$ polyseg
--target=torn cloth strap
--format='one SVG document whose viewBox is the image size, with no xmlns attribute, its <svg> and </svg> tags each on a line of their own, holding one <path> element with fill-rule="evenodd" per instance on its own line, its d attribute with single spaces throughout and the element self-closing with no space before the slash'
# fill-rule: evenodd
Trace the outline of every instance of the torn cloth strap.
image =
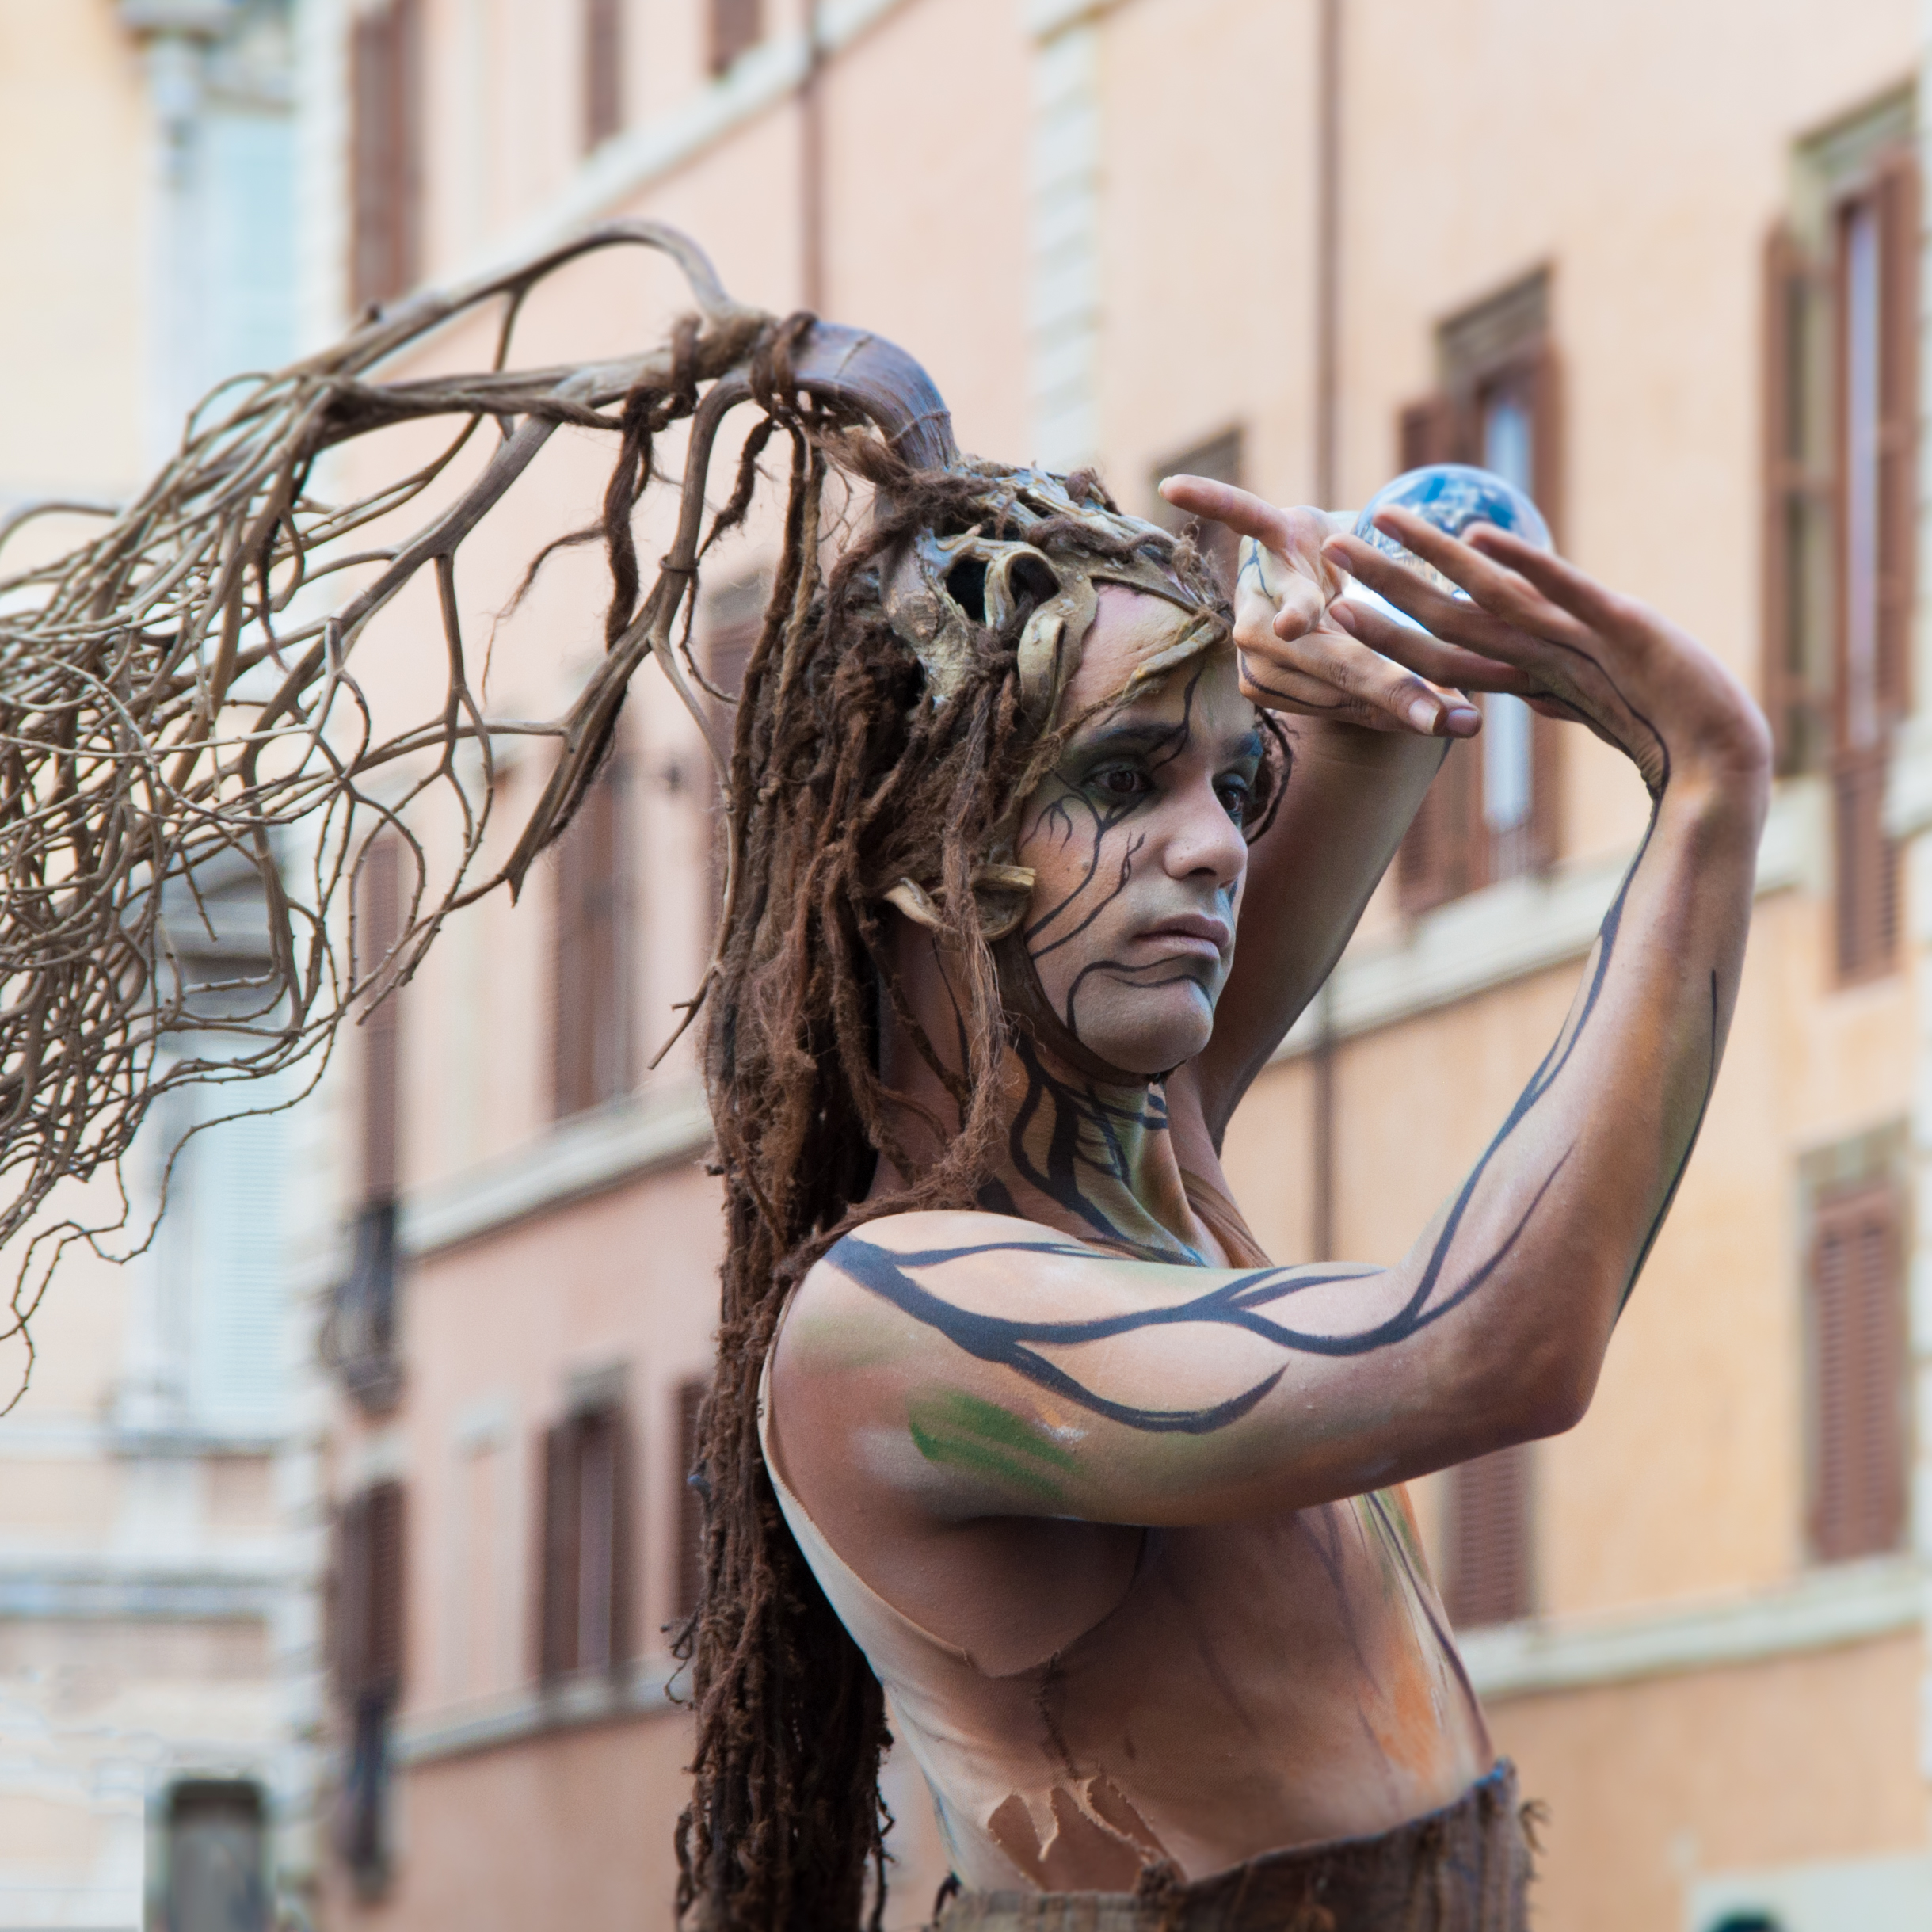
<svg viewBox="0 0 1932 1932">
<path fill-rule="evenodd" d="M 1336 1840 L 1267 1854 L 1191 1884 L 1181 1881 L 1171 1865 L 1151 1868 L 1134 1893 L 956 1891 L 943 1897 L 930 1932 L 1526 1932 L 1530 1857 L 1513 1766 L 1504 1759 L 1454 1804 L 1376 1835 Z"/>
</svg>

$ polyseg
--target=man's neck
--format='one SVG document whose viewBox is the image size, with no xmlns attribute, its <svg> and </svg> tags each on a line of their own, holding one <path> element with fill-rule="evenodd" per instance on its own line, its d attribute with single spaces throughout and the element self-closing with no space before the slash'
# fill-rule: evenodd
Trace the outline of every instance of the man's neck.
<svg viewBox="0 0 1932 1932">
<path fill-rule="evenodd" d="M 984 1206 L 1061 1228 L 1073 1237 L 1142 1258 L 1198 1263 L 1209 1259 L 1200 1227 L 1188 1203 L 1168 1128 L 1164 1095 L 1160 1084 L 1107 1085 L 1059 1067 L 1023 1034 L 1008 1060 L 1008 1130 L 1005 1157 L 981 1193 Z"/>
</svg>

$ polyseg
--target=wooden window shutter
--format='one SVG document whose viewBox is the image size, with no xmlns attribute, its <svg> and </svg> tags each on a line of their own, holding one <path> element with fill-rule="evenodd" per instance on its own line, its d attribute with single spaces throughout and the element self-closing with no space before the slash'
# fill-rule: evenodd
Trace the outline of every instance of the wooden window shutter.
<svg viewBox="0 0 1932 1932">
<path fill-rule="evenodd" d="M 1881 296 L 1878 453 L 1877 686 L 1880 711 L 1888 721 L 1901 715 L 1909 703 L 1910 639 L 1915 546 L 1918 340 L 1920 318 L 1919 174 L 1915 158 L 1907 152 L 1893 158 L 1881 172 L 1873 190 L 1879 228 Z"/>
<path fill-rule="evenodd" d="M 1531 1609 L 1530 1449 L 1526 1445 L 1504 1449 L 1450 1470 L 1444 1604 L 1453 1624 L 1464 1629 L 1513 1621 L 1527 1615 Z"/>
<path fill-rule="evenodd" d="M 630 1430 L 622 1406 L 613 1403 L 574 1415 L 544 1431 L 538 1580 L 538 1675 L 545 1682 L 577 1671 L 615 1668 L 632 1656 L 633 1553 Z"/>
<path fill-rule="evenodd" d="M 628 901 L 623 821 L 625 800 L 623 765 L 612 757 L 593 780 L 558 848 L 553 988 L 553 1111 L 560 1119 L 600 1106 L 629 1089 Z"/>
<path fill-rule="evenodd" d="M 623 128 L 623 0 L 582 0 L 584 146 L 587 152 L 595 149 Z"/>
<path fill-rule="evenodd" d="M 350 48 L 352 221 L 350 279 L 352 303 L 359 309 L 391 300 L 412 288 L 420 275 L 421 32 L 420 0 L 388 0 L 359 14 L 353 22 Z"/>
<path fill-rule="evenodd" d="M 347 1705 L 372 1700 L 392 1703 L 402 1687 L 404 1652 L 404 1512 L 402 1486 L 392 1480 L 372 1485 L 345 1503 L 337 1519 L 336 1571 L 331 1595 L 333 1626 L 330 1640 L 338 1694 Z"/>
<path fill-rule="evenodd" d="M 1447 396 L 1438 394 L 1404 406 L 1399 413 L 1398 428 L 1400 471 L 1405 471 L 1430 464 L 1455 459 L 1456 440 L 1454 406 Z"/>
<path fill-rule="evenodd" d="M 1813 448 L 1812 339 L 1824 280 L 1816 261 L 1781 224 L 1771 231 L 1765 245 L 1763 275 L 1762 693 L 1781 775 L 1809 770 L 1820 761 L 1827 749 L 1829 703 L 1822 666 L 1823 623 L 1819 607 L 1826 574 L 1820 540 L 1831 519 L 1832 479 Z"/>
<path fill-rule="evenodd" d="M 1895 1186 L 1883 1182 L 1827 1196 L 1818 1206 L 1811 1260 L 1811 1533 L 1814 1553 L 1823 1562 L 1845 1560 L 1897 1549 L 1905 1529 L 1908 1458 L 1907 1384 L 1899 1195 Z"/>
<path fill-rule="evenodd" d="M 1835 956 L 1839 979 L 1850 982 L 1884 974 L 1896 962 L 1900 855 L 1883 823 L 1892 727 L 1907 703 L 1914 521 L 1918 290 L 1917 173 L 1910 156 L 1902 154 L 1881 168 L 1870 187 L 1839 205 L 1837 223 L 1836 330 L 1838 608 L 1833 771 Z"/>
<path fill-rule="evenodd" d="M 676 1557 L 676 1617 L 680 1624 L 695 1614 L 700 1606 L 703 1588 L 704 1496 L 701 1488 L 699 1425 L 702 1407 L 709 1388 L 703 1378 L 692 1378 L 683 1382 L 678 1389 L 679 1484 L 675 1515 L 678 1538 Z"/>
<path fill-rule="evenodd" d="M 401 1483 L 391 1480 L 374 1484 L 368 1493 L 370 1557 L 368 1670 L 368 1692 L 392 1701 L 398 1693 L 403 1677 L 405 1639 L 405 1526 L 404 1492 Z"/>
<path fill-rule="evenodd" d="M 405 915 L 401 843 L 392 833 L 373 838 L 364 852 L 359 882 L 354 951 L 357 985 L 366 994 L 380 994 L 362 1020 L 361 1161 L 364 1203 L 380 1204 L 394 1198 L 399 1181 L 401 1092 L 400 990 L 387 985 L 383 965 L 402 936 Z"/>
<path fill-rule="evenodd" d="M 710 66 L 714 75 L 723 75 L 741 56 L 763 38 L 762 0 L 710 0 Z"/>
<path fill-rule="evenodd" d="M 1224 524 L 1195 518 L 1168 504 L 1158 496 L 1158 483 L 1169 475 L 1194 474 L 1239 488 L 1245 486 L 1245 433 L 1238 425 L 1178 452 L 1157 465 L 1149 479 L 1154 520 L 1177 532 L 1190 532 L 1231 598 L 1238 569 L 1239 538 Z"/>
<path fill-rule="evenodd" d="M 581 1511 L 578 1499 L 578 1423 L 571 1417 L 544 1431 L 540 1480 L 538 1595 L 538 1676 L 546 1682 L 575 1669 L 579 1613 Z"/>
</svg>

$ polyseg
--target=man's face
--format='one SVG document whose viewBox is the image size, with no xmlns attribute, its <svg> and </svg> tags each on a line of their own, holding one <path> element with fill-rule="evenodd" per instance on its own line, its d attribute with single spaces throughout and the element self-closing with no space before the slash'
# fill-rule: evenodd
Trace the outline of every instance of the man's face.
<svg viewBox="0 0 1932 1932">
<path fill-rule="evenodd" d="M 1107 588 L 1085 641 L 1080 665 L 1065 694 L 1063 715 L 1103 707 L 1073 734 L 1056 770 L 1026 803 L 1016 856 L 1037 875 L 1023 933 L 1048 1000 L 1066 1026 L 1088 1049 L 1129 1072 L 1162 1073 L 1195 1055 L 1210 1038 L 1215 1004 L 1232 962 L 1235 924 L 1248 856 L 1242 828 L 1265 747 L 1254 707 L 1240 695 L 1232 646 L 1208 653 L 1171 673 L 1163 686 L 1124 706 L 1106 707 L 1141 662 L 1174 640 L 1189 619 L 1162 599 Z"/>
</svg>

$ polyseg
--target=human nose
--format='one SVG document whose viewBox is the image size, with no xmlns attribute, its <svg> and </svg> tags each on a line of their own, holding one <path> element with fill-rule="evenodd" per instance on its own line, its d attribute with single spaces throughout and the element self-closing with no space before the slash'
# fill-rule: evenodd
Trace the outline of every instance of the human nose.
<svg viewBox="0 0 1932 1932">
<path fill-rule="evenodd" d="M 1165 862 L 1169 875 L 1180 879 L 1210 874 L 1218 888 L 1231 889 L 1244 875 L 1248 851 L 1241 830 L 1210 783 L 1189 788 L 1180 802 L 1184 806 L 1166 844 Z"/>
</svg>

